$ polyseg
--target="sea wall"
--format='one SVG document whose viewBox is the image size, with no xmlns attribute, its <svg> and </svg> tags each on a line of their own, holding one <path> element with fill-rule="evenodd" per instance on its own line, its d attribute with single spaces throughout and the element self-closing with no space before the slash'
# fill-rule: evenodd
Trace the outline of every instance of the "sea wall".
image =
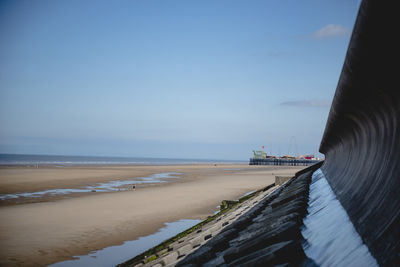
<svg viewBox="0 0 400 267">
<path fill-rule="evenodd" d="M 380 265 L 390 266 L 400 262 L 400 87 L 399 54 L 400 44 L 398 36 L 400 26 L 396 1 L 367 0 L 362 2 L 353 32 L 320 147 L 320 151 L 327 158 L 321 168 L 337 197 L 347 212 L 357 231 Z"/>
</svg>

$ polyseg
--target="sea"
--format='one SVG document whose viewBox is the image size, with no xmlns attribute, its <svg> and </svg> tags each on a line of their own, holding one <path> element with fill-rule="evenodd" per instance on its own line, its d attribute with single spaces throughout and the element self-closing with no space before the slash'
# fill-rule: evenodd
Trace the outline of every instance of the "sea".
<svg viewBox="0 0 400 267">
<path fill-rule="evenodd" d="M 81 156 L 59 155 L 41 155 L 19 154 L 0 154 L 0 165 L 20 165 L 24 166 L 51 165 L 65 166 L 82 165 L 179 165 L 202 164 L 247 164 L 247 161 L 233 160 L 207 159 L 185 159 L 163 158 L 132 157 L 115 157 L 93 156 Z"/>
</svg>

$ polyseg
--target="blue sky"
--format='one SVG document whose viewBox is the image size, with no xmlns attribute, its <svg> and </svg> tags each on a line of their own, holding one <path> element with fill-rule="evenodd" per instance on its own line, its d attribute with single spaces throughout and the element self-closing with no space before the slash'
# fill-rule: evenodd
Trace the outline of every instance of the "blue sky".
<svg viewBox="0 0 400 267">
<path fill-rule="evenodd" d="M 296 139 L 298 154 L 317 153 L 359 5 L 358 1 L 343 0 L 329 1 L 236 1 L 151 1 L 3 1 L 0 5 L 0 153 L 56 154 L 187 158 L 248 159 L 252 151 L 264 145 L 268 153 L 279 154 L 296 153 L 292 136 Z"/>
</svg>

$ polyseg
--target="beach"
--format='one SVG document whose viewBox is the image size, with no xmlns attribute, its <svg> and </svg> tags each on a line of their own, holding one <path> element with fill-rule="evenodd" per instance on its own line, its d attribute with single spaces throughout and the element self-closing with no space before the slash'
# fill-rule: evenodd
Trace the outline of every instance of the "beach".
<svg viewBox="0 0 400 267">
<path fill-rule="evenodd" d="M 145 166 L 82 166 L 9 167 L 0 167 L 0 194 L 14 194 L 18 193 L 51 190 L 62 188 L 80 188 L 115 180 L 120 181 L 151 176 L 157 174 L 174 173 L 173 177 L 164 179 L 160 182 L 137 183 L 134 190 L 124 187 L 122 191 L 103 192 L 85 192 L 55 195 L 45 194 L 35 198 L 14 198 L 0 201 L 0 266 L 31 266 L 46 265 L 69 259 L 77 255 L 85 255 L 92 251 L 121 243 L 154 233 L 166 223 L 186 219 L 204 219 L 213 214 L 222 200 L 227 199 L 232 200 L 237 199 L 248 192 L 259 189 L 274 182 L 276 175 L 292 175 L 305 166 L 260 166 L 217 164 L 198 164 L 192 165 Z"/>
</svg>

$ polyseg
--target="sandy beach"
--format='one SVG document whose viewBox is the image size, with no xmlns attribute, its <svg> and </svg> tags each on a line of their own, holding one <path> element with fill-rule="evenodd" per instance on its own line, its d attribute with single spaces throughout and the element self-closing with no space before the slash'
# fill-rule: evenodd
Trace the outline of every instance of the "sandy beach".
<svg viewBox="0 0 400 267">
<path fill-rule="evenodd" d="M 84 193 L 50 197 L 44 196 L 37 199 L 16 199 L 0 201 L 0 266 L 41 266 L 69 259 L 75 255 L 86 255 L 91 251 L 118 244 L 154 233 L 166 223 L 184 219 L 203 219 L 212 214 L 223 199 L 237 199 L 247 192 L 258 189 L 274 182 L 275 175 L 292 175 L 305 166 L 293 167 L 285 166 L 211 165 L 183 165 L 181 166 L 110 166 L 48 167 L 39 168 L 27 167 L 0 167 L 0 194 L 7 194 L 63 188 L 77 188 L 110 181 L 143 177 L 159 173 L 173 172 L 180 173 L 179 178 L 169 179 L 167 183 L 158 183 L 138 184 L 135 190 L 105 193 Z"/>
</svg>

